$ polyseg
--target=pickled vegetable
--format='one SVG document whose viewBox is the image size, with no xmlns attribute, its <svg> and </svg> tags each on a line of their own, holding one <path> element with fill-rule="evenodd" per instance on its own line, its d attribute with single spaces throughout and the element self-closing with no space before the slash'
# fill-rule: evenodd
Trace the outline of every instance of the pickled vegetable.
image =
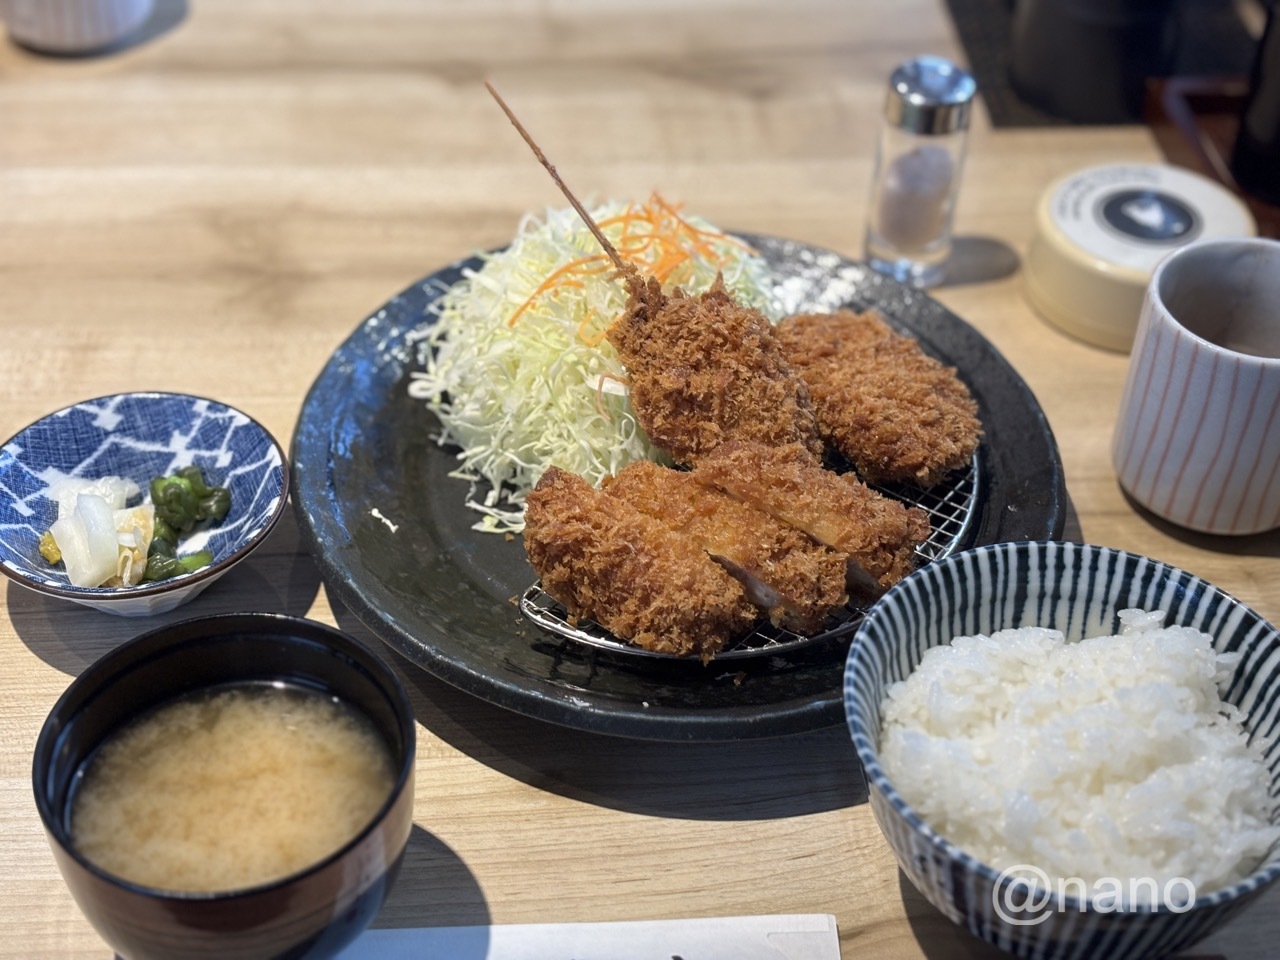
<svg viewBox="0 0 1280 960">
<path fill-rule="evenodd" d="M 157 477 L 148 485 L 152 500 L 127 509 L 124 502 L 141 492 L 137 484 L 118 476 L 95 479 L 67 478 L 50 488 L 47 495 L 58 503 L 59 517 L 40 539 L 38 550 L 49 564 L 62 564 L 72 585 L 88 587 L 132 586 L 142 582 L 154 582 L 194 571 L 213 562 L 212 552 L 205 550 L 179 557 L 177 553 L 180 535 L 192 532 L 199 524 L 224 520 L 230 509 L 230 489 L 208 486 L 198 468 L 190 465 L 167 477 Z"/>
<path fill-rule="evenodd" d="M 178 533 L 190 532 L 198 523 L 207 520 L 221 521 L 230 509 L 230 493 L 228 488 L 207 486 L 198 468 L 191 466 L 180 469 L 174 476 L 154 478 L 150 483 L 150 494 L 158 518 Z"/>
<path fill-rule="evenodd" d="M 62 555 L 56 541 L 51 532 L 46 531 L 41 537 L 38 543 L 38 550 L 48 563 L 53 564 L 59 564 L 62 560 Z"/>
</svg>

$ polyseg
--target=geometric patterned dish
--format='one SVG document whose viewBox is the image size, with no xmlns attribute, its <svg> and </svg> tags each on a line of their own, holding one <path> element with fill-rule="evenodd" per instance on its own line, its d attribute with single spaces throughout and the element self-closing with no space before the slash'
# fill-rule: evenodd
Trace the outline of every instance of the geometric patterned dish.
<svg viewBox="0 0 1280 960">
<path fill-rule="evenodd" d="M 891 589 L 868 612 L 852 644 L 846 664 L 844 698 L 848 726 L 867 779 L 872 810 L 904 873 L 929 901 L 953 921 L 979 937 L 1018 957 L 1126 960 L 1172 956 L 1204 937 L 1240 910 L 1280 874 L 1280 849 L 1274 847 L 1248 878 L 1230 887 L 1201 895 L 1189 907 L 1139 906 L 1126 913 L 1048 890 L 1028 908 L 1025 888 L 962 850 L 932 829 L 901 797 L 878 762 L 882 704 L 887 687 L 912 673 L 926 650 L 955 638 L 1033 624 L 1059 630 L 1070 640 L 1117 633 L 1117 611 L 1130 607 L 1166 612 L 1165 624 L 1190 626 L 1212 635 L 1217 650 L 1244 654 L 1220 695 L 1242 711 L 1249 738 L 1262 737 L 1272 803 L 1280 796 L 1280 635 L 1263 617 L 1209 583 L 1167 564 L 1115 549 L 1074 543 L 1026 541 L 988 545 L 957 553 L 922 568 Z"/>
<path fill-rule="evenodd" d="M 216 401 L 182 394 L 151 392 L 132 392 L 83 401 L 55 412 L 30 425 L 0 447 L 0 571 L 25 587 L 120 616 L 143 616 L 165 612 L 193 598 L 261 543 L 286 508 L 290 474 L 282 448 L 263 426 L 245 414 Z M 70 584 L 62 567 L 49 565 L 38 552 L 38 540 L 57 517 L 57 506 L 43 492 L 60 478 L 119 476 L 138 482 L 145 496 L 149 479 L 195 464 L 209 485 L 230 487 L 232 507 L 224 521 L 182 539 L 180 549 L 183 554 L 207 548 L 215 558 L 209 566 L 169 580 L 127 587 L 87 588 Z"/>
</svg>

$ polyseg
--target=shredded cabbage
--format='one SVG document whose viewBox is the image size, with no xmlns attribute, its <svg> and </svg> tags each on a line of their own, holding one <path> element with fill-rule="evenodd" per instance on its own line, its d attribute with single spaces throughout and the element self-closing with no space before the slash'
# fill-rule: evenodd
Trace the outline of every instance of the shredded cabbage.
<svg viewBox="0 0 1280 960">
<path fill-rule="evenodd" d="M 523 217 L 511 246 L 488 256 L 440 299 L 438 321 L 422 332 L 421 359 L 426 369 L 414 373 L 409 395 L 424 400 L 442 424 L 441 445 L 457 445 L 459 466 L 449 475 L 471 482 L 465 504 L 483 515 L 473 528 L 490 533 L 522 531 L 524 497 L 551 464 L 576 473 L 596 484 L 636 459 L 662 459 L 637 422 L 624 389 L 625 371 L 603 333 L 625 308 L 627 291 L 594 237 L 570 207 Z M 767 263 L 741 242 L 654 196 L 644 204 L 609 201 L 591 210 L 592 216 L 625 258 L 665 284 L 698 294 L 711 286 L 719 272 L 736 298 L 777 320 Z"/>
</svg>

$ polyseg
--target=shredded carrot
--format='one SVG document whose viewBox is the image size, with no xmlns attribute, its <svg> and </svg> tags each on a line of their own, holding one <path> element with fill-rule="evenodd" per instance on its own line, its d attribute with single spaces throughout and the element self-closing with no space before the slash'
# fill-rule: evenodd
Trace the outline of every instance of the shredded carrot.
<svg viewBox="0 0 1280 960">
<path fill-rule="evenodd" d="M 577 334 L 580 340 L 589 347 L 594 347 L 600 344 L 606 337 L 606 330 L 602 329 L 591 332 L 591 326 L 596 317 L 594 312 L 590 312 L 580 322 L 577 329 Z"/>
<path fill-rule="evenodd" d="M 607 373 L 600 374 L 596 389 L 595 400 L 597 410 L 602 417 L 608 422 L 612 422 L 612 418 L 603 404 L 603 388 L 605 380 L 612 380 L 620 384 L 625 387 L 629 386 L 627 381 Z"/>
<path fill-rule="evenodd" d="M 629 203 L 622 213 L 600 220 L 598 225 L 602 231 L 617 231 L 611 240 L 625 260 L 665 284 L 693 257 L 702 258 L 718 268 L 725 260 L 712 246 L 712 241 L 727 241 L 750 252 L 750 246 L 722 232 L 697 227 L 680 215 L 681 205 L 669 203 L 655 191 L 644 204 Z M 604 253 L 576 258 L 554 270 L 515 311 L 506 322 L 511 326 L 542 297 L 555 296 L 560 290 L 582 288 L 583 284 L 578 277 L 606 272 L 612 266 Z M 578 326 L 578 336 L 589 346 L 596 346 L 604 337 L 598 317 L 588 316 Z"/>
<path fill-rule="evenodd" d="M 580 269 L 591 263 L 607 260 L 607 255 L 601 254 L 576 259 L 554 270 L 535 290 L 507 321 L 508 326 L 513 326 L 519 317 L 527 310 L 544 294 L 559 286 L 582 286 L 581 282 L 564 279 L 567 274 L 577 271 L 584 272 L 600 272 L 598 271 L 584 271 Z"/>
</svg>

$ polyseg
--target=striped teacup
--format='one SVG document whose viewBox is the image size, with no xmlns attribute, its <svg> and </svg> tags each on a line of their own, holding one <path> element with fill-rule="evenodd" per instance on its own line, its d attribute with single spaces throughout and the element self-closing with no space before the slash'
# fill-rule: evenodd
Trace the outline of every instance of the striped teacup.
<svg viewBox="0 0 1280 960">
<path fill-rule="evenodd" d="M 1258 238 L 1200 240 L 1179 249 L 1159 263 L 1147 288 L 1112 444 L 1112 457 L 1120 485 L 1138 504 L 1178 526 L 1215 534 L 1252 534 L 1280 526 L 1280 241 Z"/>
</svg>

